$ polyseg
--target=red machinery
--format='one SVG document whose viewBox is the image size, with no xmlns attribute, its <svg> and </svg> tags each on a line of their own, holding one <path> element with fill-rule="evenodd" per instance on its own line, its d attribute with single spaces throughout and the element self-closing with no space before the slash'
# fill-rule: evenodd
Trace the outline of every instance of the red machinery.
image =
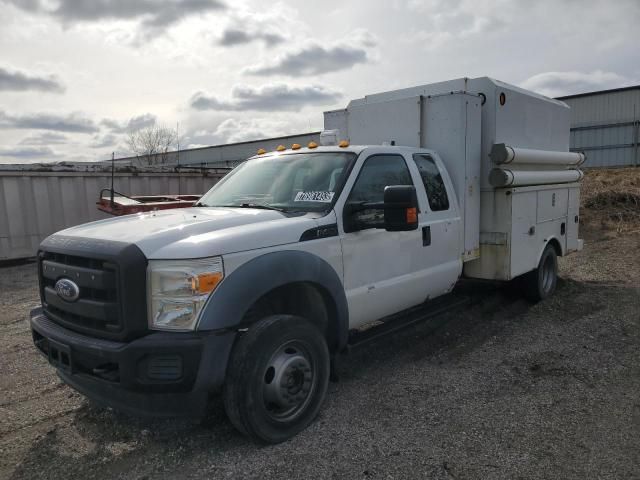
<svg viewBox="0 0 640 480">
<path fill-rule="evenodd" d="M 150 211 L 191 207 L 200 199 L 202 195 L 164 195 L 142 196 L 129 196 L 121 193 L 114 190 L 115 163 L 115 154 L 112 154 L 111 165 L 111 187 L 102 189 L 99 196 L 98 202 L 96 202 L 98 209 L 109 214 L 118 216 Z M 171 171 L 178 172 L 182 170 L 192 171 L 200 170 L 205 177 L 205 171 L 211 171 L 220 178 L 230 171 L 232 167 L 207 167 L 206 165 L 194 166 L 178 166 L 172 167 Z"/>
<path fill-rule="evenodd" d="M 173 195 L 151 196 L 128 196 L 115 191 L 111 189 L 103 189 L 100 194 L 97 204 L 97 208 L 102 211 L 117 216 L 157 210 L 192 207 L 201 197 L 201 195 Z"/>
</svg>

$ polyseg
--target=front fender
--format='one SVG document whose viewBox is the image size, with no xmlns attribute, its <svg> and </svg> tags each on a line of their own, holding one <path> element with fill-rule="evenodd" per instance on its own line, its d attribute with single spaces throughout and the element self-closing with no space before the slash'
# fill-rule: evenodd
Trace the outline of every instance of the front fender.
<svg viewBox="0 0 640 480">
<path fill-rule="evenodd" d="M 299 282 L 308 282 L 321 286 L 334 302 L 336 309 L 336 318 L 331 320 L 337 322 L 337 340 L 339 350 L 346 345 L 348 333 L 348 307 L 343 285 L 338 275 L 331 265 L 321 258 L 308 252 L 287 250 L 264 254 L 251 260 L 234 270 L 219 286 L 209 298 L 201 315 L 197 330 L 216 330 L 232 328 L 238 326 L 251 306 L 271 290 L 289 284 Z"/>
</svg>

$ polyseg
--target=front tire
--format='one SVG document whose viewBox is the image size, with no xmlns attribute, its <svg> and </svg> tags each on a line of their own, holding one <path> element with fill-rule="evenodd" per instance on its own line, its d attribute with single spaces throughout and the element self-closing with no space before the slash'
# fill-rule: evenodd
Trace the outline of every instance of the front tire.
<svg viewBox="0 0 640 480">
<path fill-rule="evenodd" d="M 558 263 L 555 249 L 552 244 L 547 244 L 542 254 L 538 267 L 534 270 L 524 275 L 524 293 L 526 298 L 531 302 L 536 303 L 547 298 L 553 294 L 556 288 L 557 280 Z"/>
<path fill-rule="evenodd" d="M 223 393 L 225 409 L 229 418 L 236 428 L 254 441 L 268 443 L 279 443 L 292 437 L 308 426 L 318 414 L 326 395 L 330 369 L 330 359 L 326 341 L 319 329 L 302 317 L 287 315 L 276 315 L 267 317 L 251 326 L 248 331 L 239 338 L 232 352 Z"/>
</svg>

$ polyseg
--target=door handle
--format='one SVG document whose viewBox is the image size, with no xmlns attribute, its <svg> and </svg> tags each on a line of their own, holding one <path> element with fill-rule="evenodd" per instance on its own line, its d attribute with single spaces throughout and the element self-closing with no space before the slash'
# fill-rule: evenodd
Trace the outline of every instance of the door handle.
<svg viewBox="0 0 640 480">
<path fill-rule="evenodd" d="M 423 246 L 427 246 L 431 245 L 431 233 L 430 226 L 426 226 L 422 228 L 422 236 Z"/>
</svg>

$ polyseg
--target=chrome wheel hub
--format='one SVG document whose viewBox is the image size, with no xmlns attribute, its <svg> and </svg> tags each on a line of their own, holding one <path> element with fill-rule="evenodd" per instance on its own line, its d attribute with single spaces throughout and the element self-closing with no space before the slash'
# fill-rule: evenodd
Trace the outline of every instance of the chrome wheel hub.
<svg viewBox="0 0 640 480">
<path fill-rule="evenodd" d="M 265 371 L 263 388 L 265 405 L 272 417 L 284 420 L 292 418 L 306 406 L 313 386 L 314 372 L 306 350 L 300 345 L 290 343 L 279 348 L 272 357 Z"/>
</svg>

